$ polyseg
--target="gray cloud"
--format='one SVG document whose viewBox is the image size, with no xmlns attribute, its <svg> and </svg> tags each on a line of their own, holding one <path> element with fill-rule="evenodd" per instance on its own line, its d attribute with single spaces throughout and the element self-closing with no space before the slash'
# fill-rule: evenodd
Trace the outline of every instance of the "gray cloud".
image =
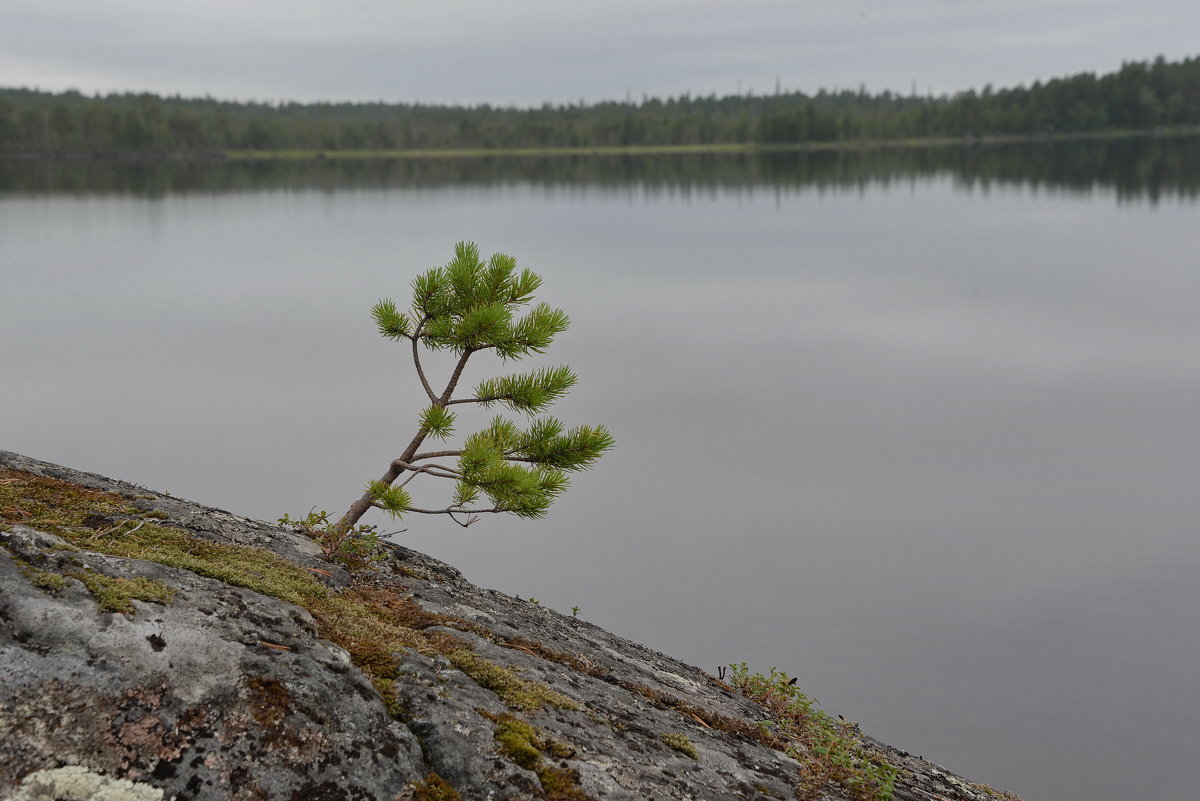
<svg viewBox="0 0 1200 801">
<path fill-rule="evenodd" d="M 342 99 L 534 105 L 643 95 L 773 92 L 777 79 L 786 89 L 855 88 L 948 92 L 989 83 L 1002 87 L 1087 70 L 1108 72 L 1127 60 L 1194 55 L 1200 4 L 1183 0 L 1007 0 L 978 4 L 924 0 L 907 3 L 745 0 L 741 2 L 654 0 L 569 4 L 538 0 L 433 2 L 348 2 L 340 0 L 163 3 L 154 1 L 9 0 L 0 37 L 0 81 L 9 84 L 94 92 L 141 90 L 246 99 Z"/>
</svg>

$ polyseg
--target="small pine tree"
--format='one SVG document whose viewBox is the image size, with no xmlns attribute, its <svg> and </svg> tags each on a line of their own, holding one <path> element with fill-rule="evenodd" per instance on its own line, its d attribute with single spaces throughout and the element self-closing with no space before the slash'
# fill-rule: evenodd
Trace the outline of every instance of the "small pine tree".
<svg viewBox="0 0 1200 801">
<path fill-rule="evenodd" d="M 334 530 L 344 536 L 372 506 L 398 517 L 409 513 L 444 514 L 465 528 L 485 513 L 508 513 L 527 518 L 542 518 L 555 498 L 568 487 L 568 472 L 589 468 L 614 442 L 604 426 L 579 426 L 568 430 L 554 417 L 535 418 L 526 429 L 499 415 L 486 428 L 469 435 L 458 449 L 418 451 L 429 437 L 445 441 L 453 434 L 456 420 L 453 408 L 458 404 L 500 405 L 512 411 L 536 416 L 576 384 L 576 375 L 565 365 L 480 381 L 470 397 L 453 397 L 466 364 L 475 353 L 492 350 L 504 361 L 542 353 L 569 324 L 566 314 L 541 302 L 519 317 L 517 312 L 529 304 L 542 279 L 528 269 L 518 272 L 514 258 L 498 253 L 485 262 L 474 243 L 459 243 L 449 264 L 430 270 L 412 281 L 413 298 L 410 311 L 403 312 L 388 298 L 377 303 L 371 311 L 381 334 L 390 340 L 410 342 L 415 373 L 430 404 L 421 412 L 417 432 L 403 452 L 335 524 Z M 420 474 L 453 480 L 456 485 L 450 505 L 439 510 L 415 507 L 406 486 Z M 421 346 L 433 350 L 449 350 L 458 357 L 445 389 L 436 394 L 427 377 L 420 358 Z M 443 461 L 457 459 L 453 467 Z"/>
</svg>

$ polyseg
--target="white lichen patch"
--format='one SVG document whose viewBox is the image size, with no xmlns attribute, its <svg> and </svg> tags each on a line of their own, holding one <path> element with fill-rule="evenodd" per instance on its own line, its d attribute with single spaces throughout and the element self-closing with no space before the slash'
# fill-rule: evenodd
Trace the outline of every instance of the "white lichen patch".
<svg viewBox="0 0 1200 801">
<path fill-rule="evenodd" d="M 672 672 L 667 671 L 656 668 L 652 668 L 655 676 L 662 682 L 686 693 L 700 695 L 705 686 L 699 682 Z"/>
<path fill-rule="evenodd" d="M 163 801 L 164 797 L 162 790 L 147 784 L 107 777 L 93 772 L 82 766 L 67 766 L 59 768 L 39 771 L 27 775 L 7 801 Z"/>
</svg>

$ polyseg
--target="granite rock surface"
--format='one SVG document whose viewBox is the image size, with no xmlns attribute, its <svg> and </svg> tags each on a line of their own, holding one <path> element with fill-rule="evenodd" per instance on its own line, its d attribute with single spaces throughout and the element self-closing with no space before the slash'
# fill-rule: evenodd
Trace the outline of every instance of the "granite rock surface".
<svg viewBox="0 0 1200 801">
<path fill-rule="evenodd" d="M 20 504 L 9 504 L 0 520 L 0 798 L 37 798 L 24 782 L 64 767 L 162 792 L 166 799 L 267 799 L 383 801 L 410 799 L 612 799 L 853 799 L 853 793 L 835 784 L 802 791 L 803 764 L 751 736 L 766 712 L 714 676 L 583 621 L 470 583 L 453 567 L 408 549 L 393 546 L 377 569 L 352 573 L 323 559 L 314 543 L 300 533 L 106 478 L 0 451 L 0 471 L 48 478 L 121 496 L 159 524 L 175 527 L 198 541 L 263 548 L 308 570 L 336 595 L 362 585 L 412 601 L 428 614 L 421 636 L 459 644 L 453 654 L 417 648 L 394 654 L 393 697 L 385 699 L 348 651 L 324 637 L 322 627 L 305 608 L 264 593 L 154 561 L 107 554 L 22 522 Z M 864 736 L 864 743 L 900 770 L 894 797 L 903 801 L 979 801 L 1008 797 Z M 127 611 L 108 611 L 76 575 L 140 581 L 167 591 L 162 599 L 130 601 Z M 515 703 L 500 685 L 513 677 L 558 699 L 544 704 Z M 123 521 L 105 518 L 92 524 L 102 532 Z"/>
</svg>

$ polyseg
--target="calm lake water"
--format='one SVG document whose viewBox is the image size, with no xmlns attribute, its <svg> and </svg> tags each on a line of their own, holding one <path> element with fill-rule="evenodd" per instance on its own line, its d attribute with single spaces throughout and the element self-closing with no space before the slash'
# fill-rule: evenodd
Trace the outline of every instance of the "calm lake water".
<svg viewBox="0 0 1200 801">
<path fill-rule="evenodd" d="M 401 348 L 378 337 L 367 312 L 380 296 L 406 301 L 411 277 L 448 259 L 458 239 L 510 254 L 546 278 L 542 296 L 574 320 L 543 362 L 572 364 L 582 382 L 554 411 L 568 422 L 606 423 L 619 445 L 538 523 L 489 518 L 465 531 L 440 518 L 409 519 L 398 541 L 456 564 L 470 580 L 567 611 L 710 670 L 734 661 L 787 670 L 830 711 L 857 720 L 873 735 L 1032 801 L 1195 799 L 1200 733 L 1200 419 L 1200 141 L 1149 140 L 1095 144 L 773 156 L 256 164 L 0 163 L 0 447 L 130 480 L 266 520 L 316 507 L 340 512 L 407 442 L 421 398 Z M 480 358 L 469 379 L 503 372 Z"/>
</svg>

